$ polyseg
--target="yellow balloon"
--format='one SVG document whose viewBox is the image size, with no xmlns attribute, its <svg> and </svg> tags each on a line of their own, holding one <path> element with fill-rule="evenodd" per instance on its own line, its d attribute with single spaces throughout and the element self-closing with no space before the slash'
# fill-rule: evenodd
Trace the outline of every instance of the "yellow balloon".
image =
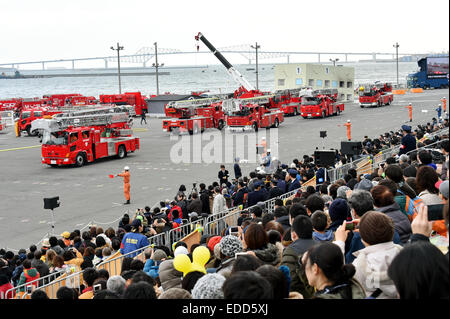
<svg viewBox="0 0 450 319">
<path fill-rule="evenodd" d="M 178 254 L 174 259 L 173 264 L 175 269 L 183 273 L 184 276 L 188 273 L 192 271 L 192 264 L 189 257 L 187 255 L 183 254 Z"/>
<path fill-rule="evenodd" d="M 210 258 L 210 253 L 209 249 L 204 246 L 198 246 L 193 252 L 193 263 L 201 266 L 204 267 L 209 260 Z"/>
</svg>

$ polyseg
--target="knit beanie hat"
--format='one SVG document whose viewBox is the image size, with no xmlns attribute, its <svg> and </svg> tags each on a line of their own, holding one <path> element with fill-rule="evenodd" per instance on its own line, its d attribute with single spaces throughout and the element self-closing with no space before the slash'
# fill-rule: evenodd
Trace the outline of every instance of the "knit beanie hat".
<svg viewBox="0 0 450 319">
<path fill-rule="evenodd" d="M 220 240 L 219 246 L 220 244 L 220 250 L 222 254 L 228 257 L 234 257 L 235 253 L 242 252 L 243 250 L 242 242 L 239 239 L 239 238 L 233 235 L 228 235 L 224 237 Z"/>
<path fill-rule="evenodd" d="M 225 281 L 225 277 L 219 274 L 215 273 L 210 273 L 212 274 L 207 274 L 201 277 L 197 282 L 192 290 L 192 299 L 223 299 L 224 297 L 222 287 Z"/>
<path fill-rule="evenodd" d="M 186 290 L 181 288 L 170 288 L 162 293 L 158 298 L 159 299 L 192 299 L 192 297 L 190 293 Z"/>
<path fill-rule="evenodd" d="M 331 204 L 329 208 L 329 214 L 332 222 L 337 221 L 341 221 L 346 220 L 350 210 L 346 200 L 345 200 L 341 198 L 336 198 Z"/>
<path fill-rule="evenodd" d="M 371 181 L 367 179 L 364 179 L 359 182 L 359 183 L 355 185 L 354 189 L 357 190 L 357 189 L 362 190 L 370 191 L 373 187 L 373 185 Z"/>
<path fill-rule="evenodd" d="M 214 246 L 214 255 L 216 259 L 220 260 L 220 244 L 218 244 Z"/>
<path fill-rule="evenodd" d="M 211 252 L 215 251 L 214 250 L 214 247 L 219 243 L 222 238 L 221 236 L 215 236 L 211 238 L 210 238 L 208 242 L 208 245 L 207 245 Z"/>
<path fill-rule="evenodd" d="M 359 232 L 362 239 L 367 243 L 371 245 L 374 245 L 391 241 L 393 240 L 394 232 L 394 224 L 391 218 L 384 214 L 380 212 L 371 211 L 366 213 L 361 217 L 359 225 Z"/>
</svg>

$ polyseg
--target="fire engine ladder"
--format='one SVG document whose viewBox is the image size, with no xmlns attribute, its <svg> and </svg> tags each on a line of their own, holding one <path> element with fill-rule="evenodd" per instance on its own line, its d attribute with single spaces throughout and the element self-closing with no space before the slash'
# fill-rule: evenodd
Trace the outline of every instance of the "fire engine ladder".
<svg viewBox="0 0 450 319">
<path fill-rule="evenodd" d="M 235 112 L 240 110 L 242 106 L 250 104 L 266 104 L 270 102 L 270 99 L 274 97 L 276 95 L 270 94 L 272 95 L 266 95 L 248 98 L 236 99 L 227 99 L 223 101 L 222 105 L 222 109 L 223 111 L 228 113 Z"/>
<path fill-rule="evenodd" d="M 220 102 L 222 98 L 216 97 L 211 97 L 213 98 L 192 99 L 188 100 L 174 101 L 170 101 L 167 105 L 167 107 L 177 109 L 188 108 L 211 105 L 213 103 Z"/>
<path fill-rule="evenodd" d="M 50 119 L 38 119 L 32 122 L 31 127 L 31 131 L 36 130 L 43 130 L 51 132 L 55 132 L 63 130 L 71 126 L 77 127 L 82 126 L 108 125 L 115 123 L 127 123 L 129 118 L 128 114 L 124 113 L 113 113 L 107 112 L 109 113 L 72 116 L 68 115 Z"/>
<path fill-rule="evenodd" d="M 125 105 L 121 106 L 114 106 L 96 105 L 98 106 L 86 107 L 72 107 L 60 108 L 62 111 L 62 113 L 56 114 L 52 117 L 56 118 L 70 116 L 94 115 L 96 114 L 119 113 L 130 113 L 134 106 Z"/>
</svg>

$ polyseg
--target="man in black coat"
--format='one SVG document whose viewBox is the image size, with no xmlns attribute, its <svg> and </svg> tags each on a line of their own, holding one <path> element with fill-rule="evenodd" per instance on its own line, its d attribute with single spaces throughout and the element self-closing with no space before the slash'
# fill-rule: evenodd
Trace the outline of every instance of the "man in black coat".
<svg viewBox="0 0 450 319">
<path fill-rule="evenodd" d="M 226 170 L 224 165 L 220 165 L 221 169 L 218 174 L 219 182 L 219 184 L 220 188 L 223 184 L 227 184 L 228 186 L 228 182 L 229 172 Z"/>
<path fill-rule="evenodd" d="M 402 125 L 402 130 L 403 136 L 401 140 L 401 144 L 402 144 L 400 148 L 399 155 L 405 154 L 411 151 L 416 149 L 416 139 L 415 137 L 411 135 L 411 126 L 406 125 Z"/>
<path fill-rule="evenodd" d="M 192 200 L 189 204 L 188 203 L 187 210 L 188 214 L 195 212 L 199 215 L 202 213 L 203 209 L 203 204 L 201 200 L 196 192 L 195 192 L 191 194 Z"/>
<path fill-rule="evenodd" d="M 248 207 L 255 205 L 259 202 L 263 202 L 267 200 L 269 195 L 266 189 L 262 187 L 263 183 L 259 181 L 254 184 L 254 191 L 249 193 L 248 196 Z"/>
<path fill-rule="evenodd" d="M 245 204 L 244 203 L 244 199 L 245 193 L 249 192 L 248 191 L 246 187 L 244 182 L 238 182 L 238 186 L 237 190 L 232 196 L 233 202 L 233 206 L 237 206 Z"/>
<path fill-rule="evenodd" d="M 275 198 L 284 194 L 283 190 L 282 190 L 276 185 L 278 184 L 278 180 L 272 179 L 271 182 L 271 188 L 269 192 L 269 199 Z"/>
<path fill-rule="evenodd" d="M 199 185 L 200 189 L 200 199 L 202 202 L 202 212 L 200 213 L 209 214 L 207 215 L 211 214 L 210 207 L 209 192 L 206 188 L 206 186 L 203 182 Z"/>
</svg>

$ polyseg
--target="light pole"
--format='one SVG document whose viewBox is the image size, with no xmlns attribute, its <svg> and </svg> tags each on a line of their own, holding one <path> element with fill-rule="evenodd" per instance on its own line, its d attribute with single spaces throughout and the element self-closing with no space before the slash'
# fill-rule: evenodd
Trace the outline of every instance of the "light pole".
<svg viewBox="0 0 450 319">
<path fill-rule="evenodd" d="M 260 47 L 257 43 L 256 41 L 255 46 L 251 45 L 251 49 L 252 48 L 256 50 L 256 87 L 257 91 L 259 89 L 258 72 L 258 50 Z"/>
<path fill-rule="evenodd" d="M 159 83 L 158 72 L 158 68 L 164 66 L 164 63 L 160 64 L 158 64 L 157 46 L 157 42 L 154 43 L 155 49 L 155 63 L 152 64 L 153 67 L 155 67 L 156 83 L 156 92 L 158 96 L 159 94 Z"/>
<path fill-rule="evenodd" d="M 111 48 L 112 50 L 116 50 L 117 51 L 118 61 L 118 72 L 119 90 L 119 94 L 121 94 L 121 85 L 120 68 L 120 50 L 123 50 L 124 48 L 123 46 L 119 46 L 119 43 L 117 43 L 117 48 L 114 48 L 112 45 Z"/>
<path fill-rule="evenodd" d="M 336 62 L 339 61 L 339 58 L 335 58 L 337 59 L 329 59 L 333 64 L 333 66 L 336 66 Z"/>
<path fill-rule="evenodd" d="M 398 48 L 399 46 L 397 41 L 396 44 L 392 46 L 395 48 L 396 48 L 396 66 L 397 82 L 397 88 L 399 85 L 399 66 L 398 61 L 399 63 L 398 58 Z"/>
</svg>

